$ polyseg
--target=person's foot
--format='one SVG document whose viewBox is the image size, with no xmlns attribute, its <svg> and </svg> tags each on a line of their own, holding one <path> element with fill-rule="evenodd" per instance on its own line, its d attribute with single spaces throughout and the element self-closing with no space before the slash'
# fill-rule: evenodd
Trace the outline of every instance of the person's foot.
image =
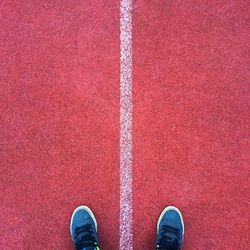
<svg viewBox="0 0 250 250">
<path fill-rule="evenodd" d="M 157 225 L 157 233 L 156 250 L 177 250 L 181 249 L 183 241 L 184 235 L 184 224 L 182 216 L 180 212 L 176 207 L 170 206 L 164 209 L 159 218 Z"/>
<path fill-rule="evenodd" d="M 71 218 L 70 228 L 71 236 L 74 246 L 76 250 L 98 250 L 100 249 L 98 237 L 97 232 L 97 223 L 94 215 L 92 211 L 88 207 L 84 206 L 78 206 L 74 211 Z"/>
</svg>

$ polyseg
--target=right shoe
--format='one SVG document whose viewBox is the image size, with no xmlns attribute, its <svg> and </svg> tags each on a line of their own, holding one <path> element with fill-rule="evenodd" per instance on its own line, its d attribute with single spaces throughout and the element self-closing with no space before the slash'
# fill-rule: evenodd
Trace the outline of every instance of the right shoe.
<svg viewBox="0 0 250 250">
<path fill-rule="evenodd" d="M 156 246 L 156 250 L 180 250 L 183 244 L 184 234 L 184 224 L 182 216 L 180 212 L 177 208 L 172 206 L 167 206 L 162 212 L 159 218 L 157 225 L 157 235 Z"/>
<path fill-rule="evenodd" d="M 97 223 L 94 215 L 92 211 L 86 206 L 78 206 L 74 211 L 71 218 L 70 229 L 71 236 L 74 246 L 75 250 L 100 250 L 100 246 L 97 233 Z"/>
</svg>

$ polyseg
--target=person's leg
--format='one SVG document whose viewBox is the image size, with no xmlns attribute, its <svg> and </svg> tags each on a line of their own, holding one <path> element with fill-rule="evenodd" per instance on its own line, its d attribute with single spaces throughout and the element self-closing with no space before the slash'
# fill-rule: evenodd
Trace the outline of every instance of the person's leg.
<svg viewBox="0 0 250 250">
<path fill-rule="evenodd" d="M 156 246 L 156 250 L 180 250 L 182 246 L 184 237 L 184 224 L 182 216 L 180 212 L 176 207 L 170 206 L 164 209 L 161 214 L 158 221 L 157 226 L 157 235 Z"/>
<path fill-rule="evenodd" d="M 100 250 L 100 246 L 97 233 L 97 223 L 94 215 L 92 211 L 88 207 L 84 206 L 78 206 L 74 211 L 71 218 L 70 229 L 71 236 L 74 246 L 75 250 Z"/>
</svg>

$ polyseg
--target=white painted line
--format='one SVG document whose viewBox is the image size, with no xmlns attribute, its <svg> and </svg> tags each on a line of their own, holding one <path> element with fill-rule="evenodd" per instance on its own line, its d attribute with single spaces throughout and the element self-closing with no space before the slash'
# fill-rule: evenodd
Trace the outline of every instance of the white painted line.
<svg viewBox="0 0 250 250">
<path fill-rule="evenodd" d="M 132 233 L 132 0 L 120 0 L 120 250 L 133 250 Z"/>
</svg>

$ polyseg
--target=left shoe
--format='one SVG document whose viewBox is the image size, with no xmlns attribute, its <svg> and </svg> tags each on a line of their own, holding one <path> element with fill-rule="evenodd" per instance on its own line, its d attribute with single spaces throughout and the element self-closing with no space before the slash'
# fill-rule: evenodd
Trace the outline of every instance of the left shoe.
<svg viewBox="0 0 250 250">
<path fill-rule="evenodd" d="M 74 246 L 75 250 L 100 250 L 100 246 L 98 238 L 97 229 L 97 224 L 96 219 L 91 209 L 86 206 L 78 206 L 74 211 L 71 218 L 70 229 L 71 236 Z"/>
</svg>

